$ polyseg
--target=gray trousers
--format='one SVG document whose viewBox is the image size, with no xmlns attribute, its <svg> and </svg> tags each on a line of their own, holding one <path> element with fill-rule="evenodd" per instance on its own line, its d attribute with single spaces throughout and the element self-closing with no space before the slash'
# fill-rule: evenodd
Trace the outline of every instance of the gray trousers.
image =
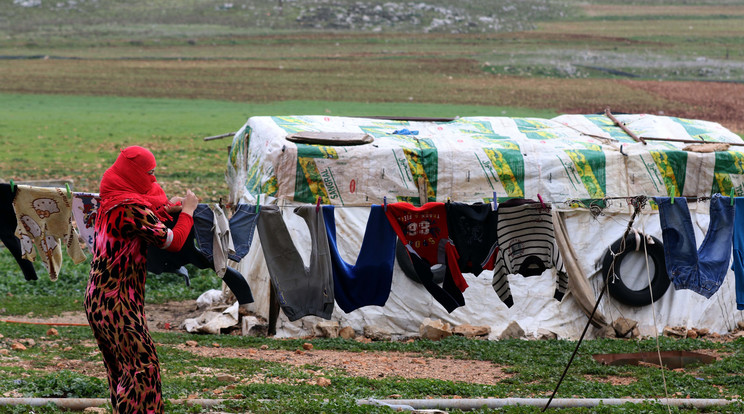
<svg viewBox="0 0 744 414">
<path fill-rule="evenodd" d="M 276 292 L 280 306 L 290 321 L 294 321 L 308 315 L 314 315 L 330 320 L 334 305 L 333 280 L 331 259 L 322 211 L 316 211 L 316 206 L 301 206 L 294 209 L 294 213 L 304 219 L 310 231 L 312 249 L 309 266 L 305 265 L 289 233 L 278 206 L 272 205 L 261 207 L 257 228 L 272 284 Z"/>
</svg>

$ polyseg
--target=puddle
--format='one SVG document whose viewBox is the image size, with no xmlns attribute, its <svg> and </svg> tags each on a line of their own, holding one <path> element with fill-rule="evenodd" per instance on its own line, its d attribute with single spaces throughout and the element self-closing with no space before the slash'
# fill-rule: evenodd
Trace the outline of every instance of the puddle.
<svg viewBox="0 0 744 414">
<path fill-rule="evenodd" d="M 690 365 L 708 364 L 715 361 L 716 357 L 688 351 L 661 351 L 661 359 L 663 366 L 669 369 L 685 368 Z M 650 364 L 659 365 L 659 353 L 655 351 L 648 352 L 609 354 L 596 354 L 592 357 L 598 362 L 607 365 L 612 365 L 616 366 L 623 365 L 637 365 L 641 362 Z"/>
</svg>

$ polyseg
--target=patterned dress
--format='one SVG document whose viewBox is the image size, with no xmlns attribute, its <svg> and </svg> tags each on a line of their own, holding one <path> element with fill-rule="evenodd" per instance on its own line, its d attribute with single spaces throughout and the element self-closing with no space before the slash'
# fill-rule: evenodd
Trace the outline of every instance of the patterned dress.
<svg viewBox="0 0 744 414">
<path fill-rule="evenodd" d="M 111 400 L 114 413 L 162 413 L 164 409 L 161 394 L 160 368 L 155 346 L 148 329 L 144 308 L 146 269 L 146 252 L 148 244 L 163 246 L 168 238 L 168 229 L 149 208 L 133 204 L 116 206 L 97 219 L 95 245 L 89 280 L 85 294 L 86 315 L 102 354 L 107 373 Z"/>
</svg>

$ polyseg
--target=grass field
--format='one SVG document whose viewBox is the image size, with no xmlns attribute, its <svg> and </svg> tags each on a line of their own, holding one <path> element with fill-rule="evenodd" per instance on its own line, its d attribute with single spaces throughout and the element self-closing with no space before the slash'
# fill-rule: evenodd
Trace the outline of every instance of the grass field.
<svg viewBox="0 0 744 414">
<path fill-rule="evenodd" d="M 207 203 L 229 195 L 224 178 L 228 140 L 203 141 L 203 137 L 236 131 L 252 115 L 527 116 L 549 118 L 561 113 L 642 112 L 716 121 L 740 134 L 744 133 L 744 0 L 524 1 L 489 0 L 401 2 L 378 0 L 286 0 L 282 1 L 146 0 L 0 0 L 0 180 L 72 179 L 75 190 L 97 192 L 98 180 L 122 146 L 137 144 L 151 148 L 159 161 L 157 175 L 170 195 L 192 189 Z M 495 362 L 510 375 L 496 386 L 436 380 L 370 379 L 350 376 L 342 370 L 321 372 L 315 367 L 232 358 L 202 358 L 182 349 L 185 340 L 195 340 L 203 347 L 300 350 L 303 340 L 155 333 L 163 368 L 165 398 L 230 398 L 230 402 L 214 408 L 223 412 L 348 413 L 393 412 L 379 407 L 357 407 L 353 401 L 364 398 L 545 397 L 552 391 L 575 345 L 573 341 L 479 341 L 453 337 L 440 342 L 421 341 L 362 344 L 354 341 L 312 339 L 315 348 L 360 352 L 402 351 L 424 356 L 445 356 Z M 0 357 L 0 397 L 106 397 L 100 362 L 88 327 L 59 328 L 60 337 L 47 337 L 46 327 L 0 323 L 0 351 L 17 341 L 35 339 L 37 345 Z M 653 367 L 609 367 L 594 362 L 590 354 L 655 350 L 655 341 L 595 340 L 584 342 L 558 397 L 664 397 L 662 371 Z M 66 261 L 58 283 L 49 282 L 39 265 L 40 281 L 26 282 L 6 249 L 0 251 L 0 317 L 26 315 L 48 316 L 79 309 L 89 264 Z M 704 350 L 720 357 L 714 364 L 666 373 L 666 388 L 673 398 L 738 398 L 744 394 L 744 342 L 661 338 L 661 350 Z M 221 283 L 214 274 L 192 270 L 192 288 L 175 275 L 148 276 L 148 304 L 191 299 Z M 743 412 L 740 403 L 714 409 L 670 408 L 652 405 L 560 410 L 573 413 L 668 412 Z M 168 405 L 167 413 L 207 412 L 198 408 Z M 0 413 L 28 413 L 31 407 L 0 407 Z M 215 378 L 222 373 L 245 379 L 229 385 Z M 331 386 L 321 387 L 311 381 L 321 375 L 331 379 Z M 509 407 L 502 412 L 539 412 L 539 408 Z M 33 408 L 35 413 L 59 413 L 55 407 Z"/>
</svg>

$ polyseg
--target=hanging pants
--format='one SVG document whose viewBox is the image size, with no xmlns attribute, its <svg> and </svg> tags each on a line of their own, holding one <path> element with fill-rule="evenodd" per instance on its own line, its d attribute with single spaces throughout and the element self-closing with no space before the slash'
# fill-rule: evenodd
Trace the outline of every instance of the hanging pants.
<svg viewBox="0 0 744 414">
<path fill-rule="evenodd" d="M 9 184 L 0 184 L 0 239 L 15 259 L 24 275 L 26 280 L 36 280 L 38 279 L 32 262 L 22 257 L 22 251 L 21 242 L 16 236 L 17 219 L 12 204 L 14 195 Z"/>
<path fill-rule="evenodd" d="M 183 274 L 179 269 L 186 264 L 191 264 L 200 269 L 214 269 L 214 263 L 200 250 L 196 247 L 195 240 L 195 232 L 193 226 L 181 250 L 177 252 L 172 252 L 152 246 L 148 246 L 147 259 L 147 271 L 157 274 L 165 272 Z M 226 271 L 222 279 L 234 294 L 240 305 L 254 302 L 250 287 L 244 277 L 236 270 L 230 267 L 226 267 Z M 173 228 L 177 221 L 177 219 L 165 223 L 169 228 Z M 196 221 L 196 214 L 193 219 Z"/>
<path fill-rule="evenodd" d="M 355 264 L 351 265 L 342 259 L 337 246 L 334 206 L 323 206 L 323 216 L 329 243 L 333 271 L 334 291 L 334 297 L 336 302 L 343 311 L 347 313 L 364 306 L 384 306 L 390 294 L 395 257 L 396 235 L 389 223 L 381 206 L 372 204 L 359 254 Z"/>
<path fill-rule="evenodd" d="M 733 227 L 733 268 L 735 275 L 735 287 L 737 310 L 744 310 L 744 197 L 737 197 L 735 200 L 735 214 Z"/>
<path fill-rule="evenodd" d="M 301 206 L 294 209 L 294 213 L 300 216 L 306 223 L 310 231 L 312 249 L 308 266 L 305 265 L 291 238 L 279 208 L 273 204 L 261 208 L 257 227 L 269 274 L 281 308 L 291 322 L 308 315 L 314 315 L 327 319 L 331 318 L 334 305 L 334 289 L 330 251 L 322 213 L 317 210 L 316 206 Z"/>
<path fill-rule="evenodd" d="M 730 203 L 730 198 L 716 194 L 711 198 L 709 214 L 710 220 L 709 227 L 701 246 L 697 248 L 693 226 L 686 199 L 682 197 L 675 198 L 673 205 L 669 197 L 658 197 L 654 198 L 659 207 L 659 217 L 661 226 L 667 272 L 676 290 L 689 289 L 709 299 L 719 289 L 728 271 L 732 253 L 734 214 L 734 208 Z"/>
</svg>

